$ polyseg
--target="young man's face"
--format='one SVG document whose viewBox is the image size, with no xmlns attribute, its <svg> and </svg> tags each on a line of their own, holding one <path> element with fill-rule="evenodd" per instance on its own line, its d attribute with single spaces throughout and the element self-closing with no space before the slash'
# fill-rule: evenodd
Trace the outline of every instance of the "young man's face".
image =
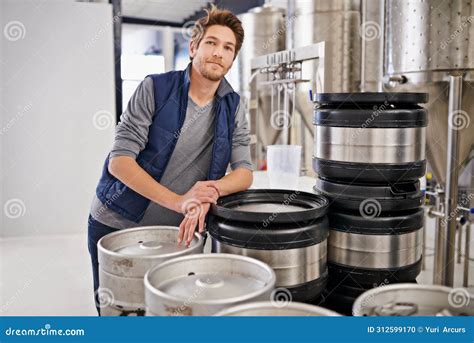
<svg viewBox="0 0 474 343">
<path fill-rule="evenodd" d="M 190 55 L 193 59 L 193 66 L 206 78 L 212 81 L 220 81 L 225 75 L 231 67 L 233 63 L 235 53 L 236 39 L 232 30 L 225 26 L 217 25 L 213 25 L 208 27 L 203 38 L 197 47 L 191 41 L 190 46 Z"/>
</svg>

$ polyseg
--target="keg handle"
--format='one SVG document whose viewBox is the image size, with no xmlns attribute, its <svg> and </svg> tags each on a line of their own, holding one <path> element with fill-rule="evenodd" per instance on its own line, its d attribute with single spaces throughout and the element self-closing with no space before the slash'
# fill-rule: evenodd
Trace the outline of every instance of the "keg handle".
<svg viewBox="0 0 474 343">
<path fill-rule="evenodd" d="M 390 189 L 391 193 L 395 195 L 400 194 L 414 194 L 417 192 L 417 188 L 414 183 L 410 182 L 404 182 L 406 183 L 402 183 L 392 184 L 390 185 Z"/>
<path fill-rule="evenodd" d="M 392 302 L 374 308 L 374 313 L 379 316 L 409 316 L 414 314 L 418 312 L 418 307 L 415 303 L 407 302 Z"/>
</svg>

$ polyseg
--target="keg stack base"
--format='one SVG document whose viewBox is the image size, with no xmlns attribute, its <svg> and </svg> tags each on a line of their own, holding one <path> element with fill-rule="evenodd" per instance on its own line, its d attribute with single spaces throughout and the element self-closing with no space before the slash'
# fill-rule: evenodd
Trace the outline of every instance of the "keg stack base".
<svg viewBox="0 0 474 343">
<path fill-rule="evenodd" d="M 318 175 L 314 189 L 319 194 L 326 196 L 331 201 L 328 215 L 329 223 L 328 254 L 328 286 L 323 294 L 325 306 L 349 316 L 352 312 L 352 305 L 356 298 L 369 289 L 382 285 L 404 282 L 414 282 L 421 269 L 424 212 L 421 208 L 425 196 L 420 189 L 419 178 L 423 176 L 426 168 L 425 149 L 427 118 L 427 110 L 418 105 L 427 102 L 427 93 L 321 93 L 316 95 L 316 104 L 314 113 L 315 139 L 313 166 Z"/>
</svg>

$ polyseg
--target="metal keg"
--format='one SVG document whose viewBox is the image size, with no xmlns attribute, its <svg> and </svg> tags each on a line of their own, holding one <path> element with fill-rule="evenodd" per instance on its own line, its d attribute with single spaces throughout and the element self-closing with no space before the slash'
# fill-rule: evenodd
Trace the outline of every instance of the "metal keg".
<svg viewBox="0 0 474 343">
<path fill-rule="evenodd" d="M 146 272 L 151 268 L 170 259 L 180 256 L 203 253 L 203 238 L 196 232 L 188 248 L 177 245 L 179 228 L 171 226 L 148 226 L 122 230 L 109 234 L 100 239 L 98 243 L 99 278 L 100 283 L 99 296 L 102 300 L 99 304 L 102 316 L 110 316 L 145 315 L 145 301 L 143 280 Z"/>
<path fill-rule="evenodd" d="M 163 263 L 149 270 L 145 276 L 145 286 L 146 314 L 150 316 L 205 316 L 212 315 L 222 310 L 235 305 L 246 302 L 270 300 L 275 284 L 275 273 L 267 264 L 252 258 L 227 254 L 202 254 L 176 258 Z"/>
<path fill-rule="evenodd" d="M 357 211 L 364 215 L 368 216 L 372 214 L 377 215 L 381 213 L 398 212 L 417 209 L 421 207 L 424 199 L 424 195 L 420 188 L 420 181 L 414 181 L 402 182 L 387 184 L 373 184 L 369 185 L 360 183 L 351 182 L 344 182 L 326 179 L 316 178 L 316 183 L 314 189 L 316 192 L 325 196 L 330 200 L 332 211 Z"/>
<path fill-rule="evenodd" d="M 328 231 L 328 221 L 326 216 L 328 201 L 325 197 L 310 193 L 288 190 L 261 189 L 242 192 L 221 198 L 216 205 L 212 206 L 207 228 L 212 237 L 213 251 L 220 253 L 228 253 L 252 257 L 262 261 L 270 265 L 276 273 L 276 286 L 287 289 L 294 301 L 306 302 L 318 298 L 325 286 L 327 277 L 326 250 Z"/>
<path fill-rule="evenodd" d="M 284 305 L 270 301 L 271 302 L 256 302 L 235 306 L 217 313 L 216 316 L 340 316 L 340 314 L 336 312 L 317 306 L 295 302 L 290 302 Z"/>
<path fill-rule="evenodd" d="M 364 293 L 356 299 L 353 308 L 353 312 L 354 316 L 460 316 L 464 315 L 469 316 L 474 316 L 474 295 L 470 293 L 464 288 L 451 288 L 443 286 L 431 285 L 397 284 L 374 288 Z"/>
<path fill-rule="evenodd" d="M 316 104 L 314 112 L 314 122 L 315 128 L 313 168 L 320 177 L 342 181 L 368 183 L 387 183 L 417 180 L 424 175 L 426 167 L 425 152 L 425 147 L 427 119 L 427 110 L 417 104 L 428 102 L 428 97 L 426 93 L 320 93 L 316 95 Z"/>
<path fill-rule="evenodd" d="M 329 220 L 330 232 L 328 240 L 328 266 L 331 279 L 343 281 L 349 283 L 353 282 L 357 285 L 368 285 L 412 281 L 417 277 L 421 270 L 424 216 L 423 208 L 401 214 L 387 214 L 376 217 L 364 216 L 357 214 L 337 212 L 329 212 Z"/>
</svg>

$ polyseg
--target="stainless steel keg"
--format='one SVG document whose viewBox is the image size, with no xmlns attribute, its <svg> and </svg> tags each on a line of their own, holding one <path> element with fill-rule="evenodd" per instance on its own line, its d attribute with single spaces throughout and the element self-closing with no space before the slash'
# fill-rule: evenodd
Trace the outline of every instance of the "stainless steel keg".
<svg viewBox="0 0 474 343">
<path fill-rule="evenodd" d="M 303 303 L 293 302 L 282 304 L 270 301 L 271 302 L 257 302 L 239 305 L 217 313 L 216 316 L 341 316 L 338 313 L 321 307 Z"/>
<path fill-rule="evenodd" d="M 474 316 L 474 295 L 470 293 L 464 288 L 451 288 L 443 286 L 433 285 L 399 284 L 374 288 L 364 293 L 356 299 L 353 308 L 353 314 L 356 316 L 456 316 L 463 315 Z"/>
<path fill-rule="evenodd" d="M 256 258 L 270 265 L 276 273 L 276 287 L 287 289 L 294 301 L 306 302 L 317 298 L 325 287 L 327 276 L 326 253 L 328 230 L 328 222 L 326 216 L 328 202 L 325 197 L 300 191 L 264 189 L 241 192 L 219 199 L 218 203 L 212 207 L 208 225 L 209 232 L 212 237 L 213 251 L 220 253 L 228 253 Z"/>
<path fill-rule="evenodd" d="M 170 226 L 148 226 L 122 230 L 109 234 L 100 239 L 98 243 L 99 277 L 100 288 L 99 293 L 101 316 L 128 315 L 145 315 L 144 276 L 150 268 L 175 257 L 203 253 L 203 239 L 197 232 L 188 248 L 177 245 L 178 228 Z"/>
<path fill-rule="evenodd" d="M 406 282 L 415 280 L 421 270 L 424 216 L 423 209 L 414 210 L 395 215 L 382 215 L 375 217 L 364 217 L 357 214 L 334 212 L 329 213 L 330 232 L 328 240 L 328 267 L 332 279 L 352 281 L 357 285 L 370 285 L 383 283 Z"/>
<path fill-rule="evenodd" d="M 145 284 L 146 314 L 150 316 L 203 316 L 212 315 L 222 310 L 235 305 L 246 302 L 270 300 L 275 284 L 275 272 L 266 264 L 253 258 L 228 254 L 202 254 L 176 258 L 161 264 L 148 271 L 145 277 Z"/>
<path fill-rule="evenodd" d="M 423 93 L 318 93 L 316 97 L 316 104 L 314 112 L 315 138 L 313 168 L 320 177 L 341 181 L 369 183 L 383 183 L 407 181 L 413 181 L 423 176 L 426 168 L 425 149 L 427 118 L 427 111 L 418 104 L 427 102 L 427 94 Z"/>
</svg>

